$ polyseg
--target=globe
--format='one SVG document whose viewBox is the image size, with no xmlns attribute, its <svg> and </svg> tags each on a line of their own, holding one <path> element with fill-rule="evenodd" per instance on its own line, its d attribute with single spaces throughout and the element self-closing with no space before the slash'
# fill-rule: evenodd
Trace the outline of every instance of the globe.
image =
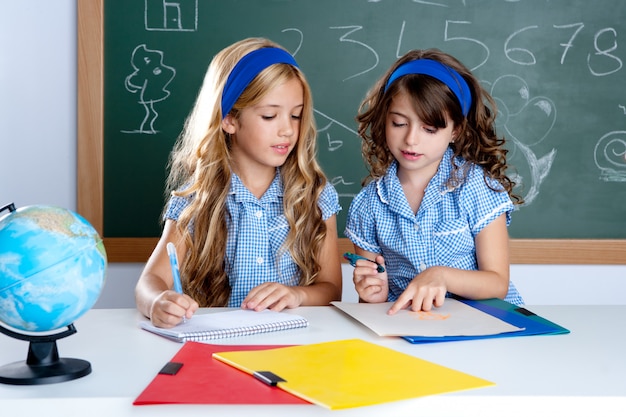
<svg viewBox="0 0 626 417">
<path fill-rule="evenodd" d="M 48 332 L 68 326 L 90 309 L 98 299 L 105 281 L 107 258 L 103 243 L 96 230 L 80 215 L 64 208 L 41 205 L 28 206 L 17 209 L 11 204 L 0 210 L 0 215 L 9 207 L 10 212 L 0 217 L 0 322 L 18 330 L 29 332 Z"/>
</svg>

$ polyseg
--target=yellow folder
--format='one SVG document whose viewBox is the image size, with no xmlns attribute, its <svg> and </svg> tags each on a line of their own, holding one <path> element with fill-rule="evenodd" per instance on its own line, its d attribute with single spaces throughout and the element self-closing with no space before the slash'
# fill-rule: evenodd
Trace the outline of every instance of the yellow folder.
<svg viewBox="0 0 626 417">
<path fill-rule="evenodd" d="M 278 348 L 265 350 L 216 352 L 213 357 L 252 375 L 268 372 L 278 377 L 277 387 L 310 402 L 332 409 L 340 409 L 364 406 L 430 395 L 496 385 L 494 383 L 448 368 L 378 345 L 357 339 L 349 339 L 322 343 Z M 268 383 L 273 384 L 271 375 L 269 378 L 258 378 Z"/>
</svg>

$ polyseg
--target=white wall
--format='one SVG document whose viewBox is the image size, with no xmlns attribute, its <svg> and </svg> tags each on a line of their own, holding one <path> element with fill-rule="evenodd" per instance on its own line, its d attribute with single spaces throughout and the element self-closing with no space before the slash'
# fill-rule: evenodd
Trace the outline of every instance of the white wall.
<svg viewBox="0 0 626 417">
<path fill-rule="evenodd" d="M 76 0 L 0 0 L 0 8 L 3 18 L 0 27 L 0 169 L 0 204 L 14 202 L 18 207 L 33 204 L 50 204 L 76 210 Z M 626 266 L 512 265 L 512 278 L 529 304 L 624 304 L 626 289 Z M 142 264 L 109 264 L 106 286 L 95 307 L 134 307 L 133 288 L 141 269 Z M 344 265 L 344 295 L 349 300 L 356 300 L 351 284 L 351 266 Z"/>
</svg>

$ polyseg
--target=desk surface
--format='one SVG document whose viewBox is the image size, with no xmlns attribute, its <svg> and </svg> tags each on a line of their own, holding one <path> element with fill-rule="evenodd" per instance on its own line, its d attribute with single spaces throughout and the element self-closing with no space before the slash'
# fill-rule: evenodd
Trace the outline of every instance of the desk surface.
<svg viewBox="0 0 626 417">
<path fill-rule="evenodd" d="M 57 342 L 60 356 L 89 360 L 92 366 L 92 373 L 76 380 L 54 384 L 27 386 L 0 385 L 0 409 L 3 415 L 85 416 L 169 416 L 184 413 L 185 417 L 215 415 L 244 416 L 321 416 L 325 415 L 342 416 L 434 416 L 545 415 L 549 412 L 601 415 L 622 415 L 626 407 L 626 336 L 623 330 L 626 306 L 529 306 L 530 310 L 571 330 L 569 335 L 519 337 L 413 345 L 399 338 L 380 337 L 333 307 L 302 307 L 291 311 L 309 318 L 309 328 L 212 341 L 217 344 L 301 344 L 353 338 L 363 339 L 495 382 L 496 386 L 468 391 L 420 398 L 369 407 L 332 411 L 313 405 L 250 406 L 168 405 L 133 406 L 132 401 L 150 382 L 162 366 L 183 346 L 140 329 L 137 324 L 142 316 L 133 309 L 93 309 L 76 322 L 77 333 Z M 25 360 L 28 348 L 27 342 L 12 339 L 0 333 L 0 365 Z M 200 315 L 214 310 L 200 310 Z M 416 374 L 415 379 L 429 377 Z"/>
</svg>

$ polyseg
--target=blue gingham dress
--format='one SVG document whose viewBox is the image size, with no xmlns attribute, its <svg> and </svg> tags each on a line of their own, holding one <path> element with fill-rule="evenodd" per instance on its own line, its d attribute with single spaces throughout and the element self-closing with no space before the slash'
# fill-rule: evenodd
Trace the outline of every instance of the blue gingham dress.
<svg viewBox="0 0 626 417">
<path fill-rule="evenodd" d="M 507 193 L 493 191 L 485 184 L 482 168 L 473 165 L 469 170 L 465 182 L 455 189 L 447 190 L 446 183 L 452 169 L 451 156 L 453 151 L 449 148 L 444 155 L 438 171 L 428 184 L 423 199 L 416 215 L 411 210 L 397 175 L 397 161 L 392 164 L 384 177 L 370 183 L 360 191 L 350 206 L 345 232 L 346 236 L 358 247 L 384 256 L 389 279 L 389 292 L 388 301 L 395 301 L 415 276 L 430 266 L 439 265 L 468 270 L 478 270 L 474 238 L 481 230 L 505 212 L 508 227 L 514 206 Z M 505 301 L 521 306 L 524 301 L 511 281 Z M 503 188 L 495 182 L 490 182 L 497 185 L 497 189 Z"/>
<path fill-rule="evenodd" d="M 293 261 L 289 253 L 280 249 L 288 234 L 289 228 L 283 209 L 283 187 L 281 178 L 277 169 L 275 178 L 263 196 L 259 199 L 248 190 L 237 175 L 233 174 L 231 178 L 230 192 L 227 198 L 226 207 L 229 214 L 226 218 L 228 234 L 225 257 L 225 268 L 231 287 L 231 293 L 228 303 L 228 307 L 239 307 L 246 296 L 251 289 L 265 282 L 276 282 L 291 286 L 297 285 L 300 277 L 300 270 Z M 338 200 L 337 192 L 331 184 L 327 183 L 320 196 L 318 204 L 322 212 L 322 219 L 326 220 L 341 210 Z M 188 206 L 190 199 L 173 196 L 170 200 L 164 218 L 176 221 L 184 208 Z"/>
</svg>

